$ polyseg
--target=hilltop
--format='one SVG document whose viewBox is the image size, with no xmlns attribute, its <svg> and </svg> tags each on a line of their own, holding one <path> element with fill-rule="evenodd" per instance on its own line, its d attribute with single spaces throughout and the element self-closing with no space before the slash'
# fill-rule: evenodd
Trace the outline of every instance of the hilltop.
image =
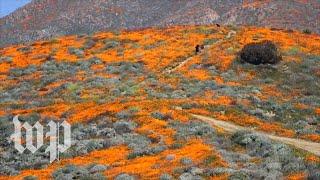
<svg viewBox="0 0 320 180">
<path fill-rule="evenodd" d="M 173 178 L 238 179 L 280 179 L 319 178 L 320 158 L 315 154 L 252 132 L 257 131 L 277 137 L 299 139 L 315 143 L 320 143 L 320 36 L 291 31 L 253 27 L 217 26 L 174 26 L 167 28 L 147 28 L 142 30 L 122 31 L 108 31 L 85 35 L 62 36 L 48 40 L 9 46 L 0 49 L 0 175 L 0 179 L 20 179 L 27 176 L 36 176 L 40 179 L 78 177 L 101 179 L 105 177 L 112 178 L 168 179 Z M 12 133 L 11 119 L 19 113 L 23 121 L 33 123 L 40 119 L 43 124 L 51 120 L 60 121 L 65 120 L 72 124 L 73 147 L 61 155 L 61 161 L 50 164 L 42 149 L 34 154 L 18 154 L 6 137 Z M 282 61 L 275 65 L 252 65 L 240 62 L 237 57 L 239 52 L 247 43 L 269 40 L 277 45 L 282 56 Z M 191 114 L 209 117 L 254 131 L 232 131 L 208 123 Z M 195 47 L 198 43 L 206 46 L 200 54 L 195 54 Z"/>
<path fill-rule="evenodd" d="M 287 29 L 308 30 L 319 33 L 320 19 L 320 4 L 319 0 L 265 0 L 261 1 L 249 0 L 193 0 L 189 1 L 175 0 L 104 0 L 87 1 L 87 0 L 70 1 L 62 0 L 33 0 L 32 2 L 5 17 L 0 19 L 1 34 L 0 35 L 0 46 L 5 45 L 47 39 L 63 35 L 87 33 L 91 33 L 101 31 L 120 29 L 139 29 L 149 27 L 163 27 L 175 25 L 205 25 L 212 24 L 249 25 Z"/>
</svg>

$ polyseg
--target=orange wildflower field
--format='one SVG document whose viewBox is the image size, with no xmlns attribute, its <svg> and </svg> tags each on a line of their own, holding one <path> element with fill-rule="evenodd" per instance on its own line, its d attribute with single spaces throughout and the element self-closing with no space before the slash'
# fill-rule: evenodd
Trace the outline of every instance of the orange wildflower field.
<svg viewBox="0 0 320 180">
<path fill-rule="evenodd" d="M 238 132 L 233 134 L 194 118 L 191 114 L 203 115 L 251 129 L 279 136 L 300 139 L 320 144 L 320 36 L 315 34 L 305 34 L 301 32 L 252 27 L 176 26 L 167 28 L 148 28 L 140 30 L 115 32 L 101 32 L 89 35 L 76 35 L 59 37 L 49 40 L 9 46 L 0 49 L 0 125 L 1 133 L 0 157 L 0 179 L 19 179 L 35 177 L 42 179 L 60 179 L 64 172 L 85 174 L 88 179 L 107 177 L 111 179 L 126 175 L 141 179 L 157 179 L 191 177 L 201 179 L 248 179 L 271 178 L 304 179 L 314 170 L 319 169 L 319 156 L 295 147 L 272 141 L 249 132 Z M 34 123 L 39 120 L 43 125 L 52 120 L 59 122 L 66 121 L 72 125 L 72 147 L 60 155 L 60 161 L 49 163 L 44 152 L 39 151 L 34 154 L 18 154 L 6 137 L 13 131 L 12 118 L 18 114 L 24 122 Z M 270 40 L 276 44 L 283 59 L 278 65 L 252 65 L 240 62 L 238 54 L 246 44 Z M 201 53 L 195 53 L 195 45 L 205 45 Z M 8 154 L 19 157 L 17 159 L 7 157 Z M 97 172 L 92 168 L 105 167 Z M 256 169 L 263 169 L 258 176 Z M 20 164 L 15 169 L 12 163 Z"/>
</svg>

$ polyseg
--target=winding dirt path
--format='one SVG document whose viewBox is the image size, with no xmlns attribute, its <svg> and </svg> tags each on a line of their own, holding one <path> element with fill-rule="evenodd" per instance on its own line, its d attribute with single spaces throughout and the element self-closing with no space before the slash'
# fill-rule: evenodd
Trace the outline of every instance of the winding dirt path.
<svg viewBox="0 0 320 180">
<path fill-rule="evenodd" d="M 320 143 L 318 143 L 307 141 L 300 139 L 298 139 L 283 137 L 272 135 L 260 131 L 256 131 L 252 129 L 245 127 L 240 126 L 229 122 L 217 120 L 213 118 L 208 117 L 194 114 L 190 114 L 195 118 L 201 120 L 208 123 L 212 125 L 223 129 L 228 132 L 233 133 L 237 131 L 250 131 L 255 133 L 259 135 L 265 136 L 273 140 L 286 144 L 291 145 L 295 147 L 309 152 L 317 156 L 320 156 Z"/>
<path fill-rule="evenodd" d="M 161 73 L 164 74 L 169 74 L 177 70 L 182 67 L 187 63 L 193 59 L 193 57 L 201 55 L 203 53 L 200 53 L 194 56 L 192 56 L 180 62 L 176 65 L 172 67 L 168 67 Z M 220 43 L 225 39 L 229 39 L 235 36 L 237 32 L 235 31 L 231 31 L 224 37 L 226 38 L 220 39 L 214 43 L 213 44 L 204 46 L 204 50 L 203 48 L 202 52 L 210 48 L 211 47 Z"/>
</svg>

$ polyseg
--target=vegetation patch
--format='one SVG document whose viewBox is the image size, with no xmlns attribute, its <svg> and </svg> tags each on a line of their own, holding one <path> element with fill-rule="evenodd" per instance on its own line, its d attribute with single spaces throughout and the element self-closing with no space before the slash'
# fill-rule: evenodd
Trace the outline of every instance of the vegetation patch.
<svg viewBox="0 0 320 180">
<path fill-rule="evenodd" d="M 261 41 L 263 42 L 256 43 L 252 43 L 245 45 L 243 49 L 241 50 L 239 54 L 241 61 L 256 65 L 263 64 L 276 64 L 282 60 L 282 57 L 278 51 L 277 47 L 273 42 L 269 41 Z"/>
</svg>

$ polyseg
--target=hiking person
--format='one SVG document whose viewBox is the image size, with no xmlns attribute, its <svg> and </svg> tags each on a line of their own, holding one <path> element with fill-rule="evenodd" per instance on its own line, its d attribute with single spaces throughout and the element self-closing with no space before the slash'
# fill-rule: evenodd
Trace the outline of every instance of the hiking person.
<svg viewBox="0 0 320 180">
<path fill-rule="evenodd" d="M 195 49 L 196 53 L 197 54 L 201 52 L 201 48 L 200 45 L 196 45 Z"/>
</svg>

